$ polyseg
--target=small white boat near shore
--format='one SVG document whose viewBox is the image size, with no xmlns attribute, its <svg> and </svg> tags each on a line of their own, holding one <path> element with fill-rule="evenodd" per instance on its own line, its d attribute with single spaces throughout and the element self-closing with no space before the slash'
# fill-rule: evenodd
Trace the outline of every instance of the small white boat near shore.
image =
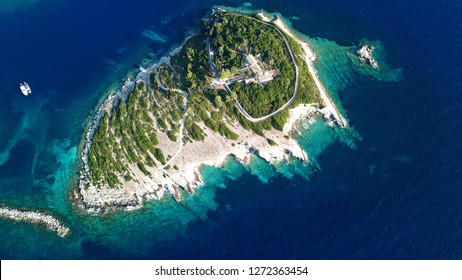
<svg viewBox="0 0 462 280">
<path fill-rule="evenodd" d="M 27 96 L 32 93 L 30 86 L 29 87 L 28 83 L 24 82 L 22 83 L 20 83 L 20 88 L 22 92 L 25 96 Z"/>
</svg>

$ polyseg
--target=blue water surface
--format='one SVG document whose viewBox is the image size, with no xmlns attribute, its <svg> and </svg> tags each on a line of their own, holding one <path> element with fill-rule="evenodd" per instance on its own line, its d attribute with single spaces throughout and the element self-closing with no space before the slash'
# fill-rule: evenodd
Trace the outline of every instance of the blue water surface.
<svg viewBox="0 0 462 280">
<path fill-rule="evenodd" d="M 0 258 L 6 259 L 275 259 L 462 259 L 462 174 L 461 119 L 462 35 L 462 4 L 455 0 L 429 1 L 389 1 L 293 0 L 251 1 L 250 8 L 279 13 L 292 20 L 292 27 L 314 39 L 319 36 L 346 48 L 366 39 L 380 42 L 384 50 L 382 59 L 393 69 L 401 68 L 402 79 L 391 82 L 357 72 L 348 72 L 348 82 L 323 81 L 341 102 L 357 138 L 354 149 L 333 132 L 316 123 L 324 138 L 305 130 L 300 141 L 306 150 L 316 153 L 316 167 L 295 163 L 280 175 L 257 159 L 251 167 L 244 167 L 230 158 L 222 169 L 207 167 L 202 170 L 207 184 L 179 204 L 170 198 L 150 203 L 142 210 L 132 213 L 117 213 L 95 217 L 81 214 L 69 203 L 68 192 L 74 185 L 78 161 L 78 146 L 87 123 L 101 98 L 144 59 L 156 59 L 183 38 L 212 5 L 242 6 L 244 1 L 130 1 L 71 1 L 44 0 L 0 12 L 0 204 L 48 211 L 56 215 L 72 228 L 72 236 L 63 240 L 42 228 L 0 220 Z M 34 93 L 28 98 L 21 95 L 17 84 L 28 81 Z M 321 78 L 334 77 L 325 70 L 320 69 Z M 326 58 L 320 66 L 334 63 Z M 328 144 L 316 146 L 316 139 Z M 331 46 L 320 40 L 319 47 Z"/>
</svg>

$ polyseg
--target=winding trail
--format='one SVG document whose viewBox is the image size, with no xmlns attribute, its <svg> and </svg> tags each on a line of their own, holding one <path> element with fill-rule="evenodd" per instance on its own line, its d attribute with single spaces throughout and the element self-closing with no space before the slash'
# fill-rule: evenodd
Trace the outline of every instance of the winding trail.
<svg viewBox="0 0 462 280">
<path fill-rule="evenodd" d="M 348 127 L 348 123 L 342 115 L 328 94 L 324 86 L 321 82 L 313 65 L 311 57 L 313 54 L 307 43 L 303 42 L 288 31 L 283 22 L 277 22 L 273 25 L 269 21 L 262 20 L 243 14 L 238 14 L 252 20 L 256 21 L 276 29 L 278 33 L 282 36 L 288 49 L 296 71 L 296 83 L 293 95 L 290 100 L 277 110 L 270 114 L 256 119 L 246 112 L 237 99 L 233 99 L 237 108 L 241 114 L 243 114 L 246 119 L 254 123 L 263 121 L 279 114 L 283 111 L 290 107 L 297 97 L 300 83 L 299 78 L 300 73 L 298 65 L 285 33 L 286 33 L 300 44 L 306 55 L 304 58 L 307 64 L 310 73 L 314 80 L 315 84 L 319 91 L 320 96 L 328 110 L 337 121 L 340 126 L 345 128 Z M 232 92 L 228 83 L 222 81 L 216 78 L 214 82 L 215 84 L 222 85 L 230 96 Z M 217 68 L 210 55 L 210 41 L 208 37 L 207 41 L 207 45 L 209 56 L 209 62 L 213 70 Z"/>
<path fill-rule="evenodd" d="M 240 103 L 239 103 L 237 99 L 235 100 L 238 110 L 245 115 L 247 119 L 252 122 L 260 122 L 268 119 L 279 114 L 283 111 L 287 109 L 297 98 L 300 84 L 300 73 L 298 65 L 294 54 L 286 36 L 279 28 L 267 22 L 245 15 L 244 16 L 252 20 L 254 20 L 264 24 L 273 28 L 281 35 L 288 49 L 289 53 L 294 65 L 296 72 L 296 78 L 294 92 L 290 100 L 277 110 L 272 113 L 262 117 L 258 118 L 254 118 L 249 115 L 242 107 Z"/>
<path fill-rule="evenodd" d="M 294 54 L 291 48 L 288 40 L 284 33 L 277 27 L 269 23 L 246 15 L 241 15 L 249 19 L 254 20 L 271 27 L 275 29 L 283 38 L 288 50 L 296 71 L 295 80 L 295 84 L 294 93 L 288 102 L 287 102 L 277 110 L 263 117 L 255 118 L 248 114 L 236 98 L 234 100 L 237 108 L 242 115 L 248 120 L 255 123 L 267 120 L 272 117 L 277 115 L 288 108 L 296 99 L 298 95 L 299 88 L 300 82 L 300 73 L 298 65 Z M 209 63 L 214 73 L 218 70 L 210 54 L 210 37 L 208 37 L 206 41 L 208 51 Z M 229 87 L 228 83 L 224 82 L 217 78 L 215 78 L 214 83 L 223 86 L 228 94 L 231 96 L 232 91 Z"/>
<path fill-rule="evenodd" d="M 206 40 L 207 50 L 209 63 L 211 67 L 212 73 L 213 71 L 213 76 L 214 78 L 218 78 L 218 73 L 219 73 L 218 69 L 211 56 L 210 38 L 210 36 L 208 36 Z"/>
<path fill-rule="evenodd" d="M 187 98 L 188 95 L 189 97 L 189 93 L 183 90 L 179 89 L 172 88 L 168 88 L 163 85 L 160 80 L 160 76 L 159 73 L 156 68 L 156 74 L 157 82 L 160 88 L 164 89 L 163 90 L 176 92 L 181 93 Z"/>
<path fill-rule="evenodd" d="M 183 138 L 184 130 L 184 126 L 188 115 L 187 111 L 188 105 L 188 99 L 189 93 L 185 91 L 180 89 L 168 88 L 163 85 L 160 80 L 160 75 L 156 68 L 156 79 L 158 84 L 160 88 L 167 91 L 171 91 L 181 93 L 184 95 L 185 103 L 184 107 L 185 109 L 185 113 L 183 117 L 179 131 L 178 144 L 178 148 L 174 155 L 163 165 L 158 168 L 158 170 L 160 169 L 164 169 L 180 154 L 184 144 Z"/>
<path fill-rule="evenodd" d="M 188 113 L 186 112 L 184 116 L 180 127 L 179 134 L 178 144 L 179 144 L 178 148 L 175 154 L 162 166 L 160 168 L 164 169 L 165 168 L 180 154 L 184 144 L 183 138 L 184 124 L 185 124 Z"/>
<path fill-rule="evenodd" d="M 298 64 L 286 35 L 278 26 L 262 20 L 246 15 L 241 15 L 247 18 L 274 28 L 282 37 L 286 45 L 295 68 L 295 86 L 293 95 L 285 104 L 275 111 L 265 116 L 257 118 L 252 117 L 242 106 L 236 98 L 234 100 L 237 108 L 244 117 L 251 122 L 255 123 L 267 120 L 279 114 L 291 106 L 296 99 L 298 95 L 300 83 L 300 72 Z M 186 111 L 183 117 L 179 132 L 178 148 L 175 154 L 162 166 L 158 169 L 164 169 L 180 154 L 184 144 L 183 137 L 185 123 L 188 115 L 187 111 L 188 105 L 188 97 L 190 93 L 180 89 L 166 87 L 161 83 L 159 73 L 156 68 L 156 78 L 159 86 L 164 90 L 176 92 L 183 94 L 185 99 L 185 107 Z M 310 74 L 314 77 L 315 83 L 321 93 L 321 97 L 333 115 L 337 120 L 341 126 L 346 127 L 347 123 L 343 118 L 329 97 L 324 87 L 317 76 L 316 71 L 311 63 L 309 63 L 308 54 L 306 60 Z M 215 76 L 214 81 L 210 84 L 222 85 L 227 93 L 231 96 L 232 92 L 227 83 L 222 81 L 218 78 L 218 73 L 219 71 L 211 56 L 210 37 L 208 37 L 206 41 L 208 57 L 210 66 Z M 303 43 L 301 48 L 305 49 Z M 196 93 L 202 90 L 199 90 L 193 93 Z"/>
<path fill-rule="evenodd" d="M 278 16 L 274 23 L 280 30 L 284 32 L 298 42 L 305 53 L 304 59 L 308 67 L 310 73 L 315 82 L 315 84 L 319 91 L 320 96 L 323 101 L 325 106 L 330 113 L 336 120 L 339 125 L 344 128 L 349 128 L 348 122 L 343 116 L 330 96 L 321 81 L 314 66 L 314 62 L 316 57 L 313 51 L 310 47 L 308 43 L 303 41 L 299 38 L 295 36 L 281 19 Z M 261 15 L 264 19 L 269 21 L 269 19 L 265 19 L 265 15 Z"/>
</svg>

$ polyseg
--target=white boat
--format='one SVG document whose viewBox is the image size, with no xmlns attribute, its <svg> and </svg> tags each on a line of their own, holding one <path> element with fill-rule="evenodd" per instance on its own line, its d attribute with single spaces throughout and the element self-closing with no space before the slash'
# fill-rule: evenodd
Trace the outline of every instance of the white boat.
<svg viewBox="0 0 462 280">
<path fill-rule="evenodd" d="M 303 128 L 307 130 L 308 131 L 312 132 L 310 128 L 307 124 L 303 123 Z"/>
<path fill-rule="evenodd" d="M 32 93 L 30 86 L 25 82 L 21 83 L 20 84 L 20 88 L 22 92 L 25 96 L 27 96 Z"/>
</svg>

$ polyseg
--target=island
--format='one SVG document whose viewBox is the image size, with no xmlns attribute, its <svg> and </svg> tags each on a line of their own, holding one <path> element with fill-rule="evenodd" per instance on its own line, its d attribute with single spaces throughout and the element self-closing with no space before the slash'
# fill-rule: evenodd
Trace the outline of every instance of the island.
<svg viewBox="0 0 462 280">
<path fill-rule="evenodd" d="M 185 192 L 192 194 L 204 182 L 199 168 L 204 165 L 221 166 L 229 155 L 248 165 L 252 155 L 256 154 L 271 164 L 296 158 L 303 161 L 309 161 L 309 156 L 291 136 L 299 121 L 311 115 L 321 114 L 329 124 L 347 128 L 348 124 L 335 105 L 320 80 L 314 67 L 315 55 L 308 44 L 295 36 L 279 17 L 270 18 L 263 14 L 242 14 L 214 8 L 210 15 L 202 20 L 198 33 L 187 38 L 182 45 L 150 67 L 141 69 L 136 78 L 127 80 L 118 92 L 110 94 L 99 107 L 88 129 L 85 133 L 81 151 L 82 164 L 78 186 L 72 195 L 89 211 L 96 212 L 109 208 L 138 209 L 147 200 L 160 199 L 167 194 L 180 201 Z"/>
<path fill-rule="evenodd" d="M 373 54 L 375 47 L 367 44 L 362 44 L 360 48 L 356 51 L 359 56 L 360 61 L 367 64 L 371 66 L 375 69 L 379 69 L 379 65 L 377 61 L 374 59 Z"/>
</svg>

